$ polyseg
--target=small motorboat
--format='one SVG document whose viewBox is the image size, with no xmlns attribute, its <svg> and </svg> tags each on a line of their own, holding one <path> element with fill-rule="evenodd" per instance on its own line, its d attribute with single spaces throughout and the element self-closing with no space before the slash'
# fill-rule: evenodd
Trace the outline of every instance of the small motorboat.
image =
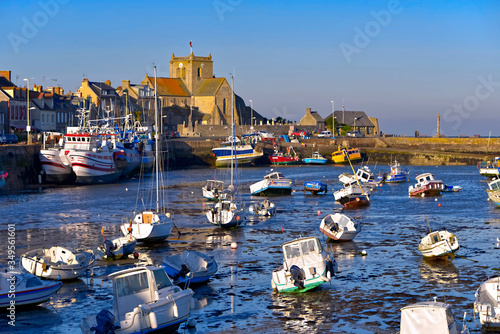
<svg viewBox="0 0 500 334">
<path fill-rule="evenodd" d="M 488 195 L 488 199 L 490 200 L 499 206 L 500 206 L 500 178 L 498 178 L 488 183 L 488 185 L 489 189 L 487 191 Z"/>
<path fill-rule="evenodd" d="M 273 195 L 290 195 L 292 192 L 292 180 L 285 178 L 283 174 L 279 172 L 272 172 L 264 176 L 264 180 L 262 180 L 250 185 L 250 190 L 252 195 L 268 196 Z"/>
<path fill-rule="evenodd" d="M 212 180 L 207 180 L 205 185 L 202 188 L 204 198 L 214 201 L 219 199 L 220 194 L 223 192 L 224 185 L 224 181 Z"/>
<path fill-rule="evenodd" d="M 304 183 L 304 191 L 308 191 L 312 193 L 310 194 L 316 195 L 320 193 L 326 194 L 328 190 L 327 184 L 324 183 L 320 181 L 308 181 Z"/>
<path fill-rule="evenodd" d="M 311 157 L 305 158 L 302 159 L 303 163 L 308 164 L 312 164 L 323 165 L 327 163 L 328 159 L 318 152 L 314 152 Z"/>
<path fill-rule="evenodd" d="M 326 215 L 322 220 L 319 228 L 322 233 L 326 235 L 329 239 L 337 241 L 349 241 L 355 238 L 355 237 L 361 230 L 361 223 L 357 222 L 356 220 L 352 219 L 346 215 L 339 213 Z"/>
<path fill-rule="evenodd" d="M 66 280 L 75 279 L 81 276 L 87 268 L 89 268 L 94 261 L 94 255 L 93 251 L 75 251 L 59 246 L 55 246 L 48 249 L 41 249 L 33 250 L 21 255 L 21 263 L 25 270 L 32 274 L 42 278 L 57 280 Z"/>
<path fill-rule="evenodd" d="M 260 216 L 269 217 L 275 214 L 276 212 L 276 208 L 275 204 L 271 202 L 267 199 L 266 199 L 260 203 L 253 204 L 249 206 L 249 213 L 252 214 Z"/>
<path fill-rule="evenodd" d="M 407 170 L 403 170 L 398 162 L 395 160 L 393 165 L 391 165 L 391 169 L 389 173 L 382 173 L 378 175 L 377 180 L 382 183 L 395 183 L 406 182 L 408 181 L 408 177 L 409 171 Z"/>
<path fill-rule="evenodd" d="M 124 258 L 128 257 L 128 255 L 133 253 L 137 242 L 136 238 L 129 234 L 129 235 L 117 238 L 112 240 L 104 239 L 102 244 L 97 248 L 97 255 L 104 259 L 117 259 Z"/>
<path fill-rule="evenodd" d="M 210 223 L 217 226 L 229 228 L 236 227 L 243 222 L 244 217 L 242 208 L 239 202 L 230 195 L 229 194 L 225 196 L 224 195 L 225 199 L 218 201 L 214 206 L 209 209 L 205 211 L 206 216 Z"/>
<path fill-rule="evenodd" d="M 283 265 L 273 271 L 271 283 L 274 290 L 281 292 L 304 292 L 313 289 L 322 284 L 329 281 L 334 276 L 338 269 L 333 253 L 324 251 L 318 238 L 314 237 L 308 237 L 293 240 L 285 243 L 281 246 L 283 251 Z"/>
<path fill-rule="evenodd" d="M 400 334 L 451 334 L 468 333 L 468 331 L 459 331 L 450 306 L 449 304 L 438 302 L 435 300 L 430 302 L 421 302 L 409 305 L 401 308 L 401 315 Z"/>
<path fill-rule="evenodd" d="M 164 258 L 161 265 L 165 268 L 166 273 L 173 279 L 175 283 L 183 283 L 187 282 L 195 284 L 207 282 L 211 277 L 217 273 L 218 266 L 213 257 L 197 251 L 185 251 L 180 254 L 172 255 Z"/>
<path fill-rule="evenodd" d="M 15 301 L 15 307 L 24 306 L 33 306 L 45 302 L 61 288 L 63 282 L 57 281 L 45 281 L 31 274 L 19 271 L 2 271 L 0 274 L 0 308 L 6 308 L 11 305 L 11 301 Z"/>
<path fill-rule="evenodd" d="M 444 188 L 443 182 L 435 179 L 433 174 L 429 173 L 424 173 L 416 176 L 417 183 L 409 187 L 409 197 L 419 196 L 423 197 L 430 196 L 435 196 L 440 195 Z"/>
<path fill-rule="evenodd" d="M 357 170 L 355 175 L 351 175 L 346 173 L 339 175 L 339 181 L 345 184 L 359 181 L 363 186 L 371 190 L 375 190 L 381 184 L 375 180 L 374 175 L 368 166 L 362 166 Z"/>
<path fill-rule="evenodd" d="M 429 259 L 442 259 L 453 260 L 455 255 L 454 254 L 459 248 L 459 242 L 457 237 L 452 233 L 445 230 L 437 231 L 431 232 L 423 238 L 421 240 L 418 249 L 422 254 L 424 258 Z"/>
<path fill-rule="evenodd" d="M 482 283 L 475 293 L 474 313 L 478 315 L 480 324 L 483 331 L 492 331 L 496 332 L 500 331 L 500 306 L 498 302 L 500 299 L 500 276 L 490 278 Z"/>
<path fill-rule="evenodd" d="M 350 183 L 344 184 L 343 188 L 334 192 L 334 196 L 336 201 L 347 209 L 368 206 L 370 205 L 370 200 L 369 196 L 368 191 L 361 186 L 358 181 L 353 181 Z"/>
<path fill-rule="evenodd" d="M 108 276 L 112 281 L 114 301 L 112 311 L 105 309 L 94 315 L 84 318 L 80 324 L 80 328 L 83 334 L 106 333 L 126 333 L 175 332 L 183 322 L 187 320 L 190 314 L 193 291 L 189 288 L 184 290 L 173 284 L 163 267 L 144 266 L 127 269 L 113 273 Z"/>
</svg>

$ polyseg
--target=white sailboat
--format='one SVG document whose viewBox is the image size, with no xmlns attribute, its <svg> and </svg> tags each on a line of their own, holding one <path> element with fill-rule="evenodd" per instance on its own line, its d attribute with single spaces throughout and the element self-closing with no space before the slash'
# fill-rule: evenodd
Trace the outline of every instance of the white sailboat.
<svg viewBox="0 0 500 334">
<path fill-rule="evenodd" d="M 122 232 L 126 237 L 129 233 L 140 242 L 157 242 L 166 239 L 170 234 L 173 226 L 173 222 L 169 213 L 165 212 L 165 208 L 160 208 L 160 199 L 164 199 L 162 195 L 160 198 L 160 190 L 159 179 L 160 175 L 159 162 L 159 153 L 160 149 L 159 144 L 159 131 L 158 124 L 161 124 L 158 120 L 157 100 L 156 79 L 156 67 L 154 67 L 155 75 L 155 123 L 156 127 L 155 136 L 155 170 L 154 170 L 156 194 L 156 210 L 145 210 L 136 214 L 134 218 L 129 223 L 122 223 L 121 228 Z"/>
<path fill-rule="evenodd" d="M 212 224 L 223 227 L 235 227 L 240 224 L 243 218 L 243 211 L 237 202 L 238 192 L 238 185 L 234 186 L 233 182 L 234 178 L 234 170 L 237 169 L 237 163 L 235 145 L 233 140 L 231 146 L 233 156 L 231 164 L 231 182 L 227 193 L 219 197 L 221 199 L 209 210 L 205 212 L 208 219 Z M 235 137 L 234 105 L 234 77 L 232 77 L 232 136 Z"/>
</svg>

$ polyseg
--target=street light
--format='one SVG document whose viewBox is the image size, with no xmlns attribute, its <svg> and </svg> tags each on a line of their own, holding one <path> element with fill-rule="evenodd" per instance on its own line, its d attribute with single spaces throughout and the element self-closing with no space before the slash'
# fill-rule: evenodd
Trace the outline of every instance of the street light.
<svg viewBox="0 0 500 334">
<path fill-rule="evenodd" d="M 335 112 L 334 107 L 334 102 L 333 100 L 331 101 L 332 105 L 332 109 L 333 125 L 333 129 L 335 133 L 335 119 L 334 110 Z"/>
<path fill-rule="evenodd" d="M 252 100 L 249 100 L 251 105 L 251 130 L 253 127 L 253 105 Z"/>
<path fill-rule="evenodd" d="M 355 117 L 354 120 L 354 129 L 352 130 L 356 131 L 356 127 L 355 126 L 356 120 L 358 120 L 362 118 L 364 116 L 359 116 L 361 117 Z"/>
<path fill-rule="evenodd" d="M 27 136 L 27 144 L 30 145 L 31 145 L 30 131 L 30 114 L 29 109 L 30 111 L 29 100 L 29 78 L 26 78 L 22 80 L 25 81 L 27 81 L 27 124 L 26 128 Z"/>
</svg>

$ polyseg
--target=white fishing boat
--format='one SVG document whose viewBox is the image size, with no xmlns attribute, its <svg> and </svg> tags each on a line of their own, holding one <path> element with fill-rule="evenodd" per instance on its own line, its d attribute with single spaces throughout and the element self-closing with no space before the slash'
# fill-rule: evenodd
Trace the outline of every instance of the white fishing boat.
<svg viewBox="0 0 500 334">
<path fill-rule="evenodd" d="M 496 205 L 500 206 L 500 178 L 498 178 L 488 183 L 488 185 L 489 189 L 487 191 L 489 201 L 490 200 L 496 204 Z"/>
<path fill-rule="evenodd" d="M 423 197 L 440 195 L 444 189 L 444 185 L 442 181 L 436 180 L 433 174 L 429 173 L 424 173 L 416 176 L 417 183 L 409 187 L 409 196 L 419 196 Z"/>
<path fill-rule="evenodd" d="M 379 182 L 386 183 L 393 183 L 406 182 L 408 181 L 408 177 L 409 171 L 407 170 L 403 170 L 397 160 L 394 160 L 394 164 L 391 165 L 391 168 L 390 173 L 382 173 L 378 175 L 377 179 Z"/>
<path fill-rule="evenodd" d="M 496 332 L 500 331 L 500 306 L 499 302 L 500 298 L 500 276 L 490 278 L 482 283 L 475 293 L 474 312 L 474 319 L 477 314 L 480 323 L 482 331 L 491 331 Z"/>
<path fill-rule="evenodd" d="M 366 188 L 373 190 L 377 188 L 381 184 L 375 180 L 374 174 L 373 174 L 368 166 L 362 166 L 357 170 L 355 175 L 344 173 L 338 176 L 339 181 L 345 184 L 351 183 L 357 180 Z"/>
<path fill-rule="evenodd" d="M 220 195 L 223 191 L 224 187 L 224 183 L 223 181 L 213 180 L 207 180 L 205 185 L 202 188 L 203 193 L 203 197 L 210 200 L 218 200 Z"/>
<path fill-rule="evenodd" d="M 55 147 L 53 148 L 41 149 L 39 153 L 39 157 L 42 170 L 43 179 L 45 183 L 64 184 L 70 184 L 74 183 L 76 179 L 76 175 L 73 171 L 70 160 L 66 156 L 66 152 L 61 147 Z"/>
<path fill-rule="evenodd" d="M 160 160 L 159 132 L 158 129 L 155 133 L 155 167 L 153 172 L 155 182 L 154 187 L 155 195 L 154 195 L 156 210 L 146 209 L 134 215 L 134 218 L 128 222 L 122 222 L 121 227 L 122 234 L 126 237 L 129 233 L 140 242 L 157 242 L 162 241 L 169 236 L 173 227 L 173 222 L 170 213 L 164 208 L 163 203 L 167 197 L 163 193 L 164 188 L 160 183 L 159 177 L 161 172 L 159 160 Z M 156 67 L 154 67 L 155 71 L 155 119 L 158 120 L 157 100 L 156 81 Z M 157 120 L 156 124 L 161 124 Z M 163 205 L 160 207 L 160 202 Z M 160 187 L 162 190 L 160 193 Z"/>
<path fill-rule="evenodd" d="M 401 315 L 400 334 L 451 334 L 468 333 L 468 331 L 459 331 L 450 306 L 449 304 L 435 301 L 421 302 L 409 305 L 401 308 Z"/>
<path fill-rule="evenodd" d="M 336 191 L 334 191 L 334 195 L 335 201 L 344 206 L 344 208 L 357 208 L 370 205 L 370 198 L 368 192 L 368 190 L 363 187 L 359 181 L 355 180 L 349 183 L 343 184 L 343 188 Z"/>
<path fill-rule="evenodd" d="M 0 274 L 0 309 L 6 308 L 12 305 L 11 302 L 14 301 L 16 307 L 32 305 L 36 305 L 45 302 L 61 288 L 63 282 L 57 281 L 48 281 L 42 280 L 31 274 L 19 271 L 2 271 Z"/>
<path fill-rule="evenodd" d="M 252 195 L 268 196 L 275 195 L 290 195 L 292 191 L 292 184 L 293 182 L 289 179 L 284 177 L 283 173 L 277 172 L 272 172 L 264 176 L 264 179 L 255 183 L 250 186 L 250 191 Z"/>
<path fill-rule="evenodd" d="M 83 334 L 108 333 L 110 329 L 115 333 L 128 333 L 175 332 L 183 322 L 187 320 L 190 314 L 193 292 L 190 288 L 184 290 L 173 284 L 163 267 L 146 266 L 122 270 L 109 275 L 113 285 L 114 302 L 111 310 L 105 309 L 94 315 L 84 318 L 80 324 L 80 328 Z"/>
<path fill-rule="evenodd" d="M 445 230 L 437 231 L 431 232 L 423 238 L 421 240 L 418 249 L 422 254 L 424 258 L 429 259 L 446 259 L 453 260 L 455 255 L 454 254 L 459 248 L 459 242 L 457 237 L 452 233 Z"/>
<path fill-rule="evenodd" d="M 242 143 L 241 140 L 233 135 L 232 137 L 229 137 L 227 141 L 221 144 L 221 146 L 212 149 L 213 153 L 216 157 L 216 167 L 224 167 L 236 163 L 240 165 L 248 164 L 259 158 L 263 156 L 263 152 L 256 151 L 252 145 Z"/>
<path fill-rule="evenodd" d="M 273 289 L 279 292 L 304 292 L 313 289 L 322 284 L 329 281 L 334 276 L 337 269 L 337 265 L 333 253 L 324 251 L 317 237 L 307 237 L 293 240 L 285 243 L 281 246 L 283 253 L 283 265 L 273 271 L 271 283 Z"/>
<path fill-rule="evenodd" d="M 94 261 L 94 253 L 91 251 L 73 251 L 69 249 L 58 246 L 55 246 L 48 249 L 41 249 L 33 250 L 21 255 L 21 263 L 24 269 L 30 273 L 39 277 L 54 280 L 66 280 L 75 279 L 83 275 L 86 269 L 90 267 Z"/>
<path fill-rule="evenodd" d="M 275 204 L 271 202 L 267 199 L 265 199 L 265 200 L 259 203 L 255 203 L 249 206 L 249 213 L 252 214 L 265 217 L 269 217 L 275 214 L 276 212 L 276 208 Z"/>
<path fill-rule="evenodd" d="M 242 208 L 242 204 L 240 203 L 239 198 L 237 179 L 237 167 L 238 165 L 234 157 L 230 160 L 231 176 L 231 180 L 227 191 L 219 196 L 219 201 L 211 208 L 205 212 L 209 222 L 217 226 L 230 228 L 238 226 L 242 221 L 244 217 L 244 212 Z M 234 93 L 232 95 L 232 135 L 235 139 L 234 101 Z M 232 154 L 235 155 L 236 151 L 234 150 L 235 144 L 234 139 L 232 142 Z M 234 78 L 232 78 L 232 91 L 234 92 Z M 234 183 L 235 177 L 234 172 L 236 169 L 236 186 Z"/>
<path fill-rule="evenodd" d="M 105 259 L 116 259 L 125 258 L 134 252 L 137 241 L 136 238 L 129 234 L 129 235 L 121 237 L 116 238 L 111 240 L 107 239 L 103 240 L 103 242 L 97 249 L 97 254 L 100 258 Z"/>
<path fill-rule="evenodd" d="M 175 254 L 164 258 L 161 265 L 164 267 L 167 274 L 178 283 L 188 282 L 193 284 L 204 283 L 208 281 L 211 277 L 217 273 L 218 269 L 217 263 L 213 257 L 197 251 L 189 251 L 185 250 L 180 254 Z"/>
<path fill-rule="evenodd" d="M 322 220 L 319 228 L 322 233 L 332 240 L 339 241 L 349 241 L 355 238 L 357 234 L 361 231 L 361 223 L 360 223 L 344 214 L 338 213 L 326 215 Z"/>
</svg>

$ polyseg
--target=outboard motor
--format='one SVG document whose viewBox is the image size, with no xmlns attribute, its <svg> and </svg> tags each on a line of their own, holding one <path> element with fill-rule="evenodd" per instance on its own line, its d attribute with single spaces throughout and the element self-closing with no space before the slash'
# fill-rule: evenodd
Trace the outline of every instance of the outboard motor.
<svg viewBox="0 0 500 334">
<path fill-rule="evenodd" d="M 119 328 L 114 325 L 115 321 L 115 316 L 109 311 L 105 309 L 99 312 L 96 316 L 96 318 L 97 326 L 91 328 L 91 330 L 95 331 L 96 334 L 115 334 L 115 329 Z"/>
<path fill-rule="evenodd" d="M 335 260 L 327 260 L 325 264 L 325 276 L 326 274 L 328 278 L 328 273 L 330 273 L 330 278 L 334 277 L 335 275 L 336 266 L 336 262 Z M 335 261 L 335 265 L 334 266 L 334 261 Z"/>
<path fill-rule="evenodd" d="M 179 276 L 182 278 L 186 277 L 186 276 L 190 271 L 190 270 L 187 264 L 184 263 L 181 265 L 181 269 L 179 273 Z"/>
<path fill-rule="evenodd" d="M 114 255 L 114 251 L 115 247 L 111 240 L 105 239 L 107 240 L 104 240 L 102 245 L 101 246 L 107 258 L 108 257 L 113 257 Z"/>
<path fill-rule="evenodd" d="M 290 273 L 292 277 L 294 285 L 300 289 L 304 289 L 304 285 L 305 275 L 304 270 L 295 265 L 292 265 L 290 268 Z"/>
</svg>

